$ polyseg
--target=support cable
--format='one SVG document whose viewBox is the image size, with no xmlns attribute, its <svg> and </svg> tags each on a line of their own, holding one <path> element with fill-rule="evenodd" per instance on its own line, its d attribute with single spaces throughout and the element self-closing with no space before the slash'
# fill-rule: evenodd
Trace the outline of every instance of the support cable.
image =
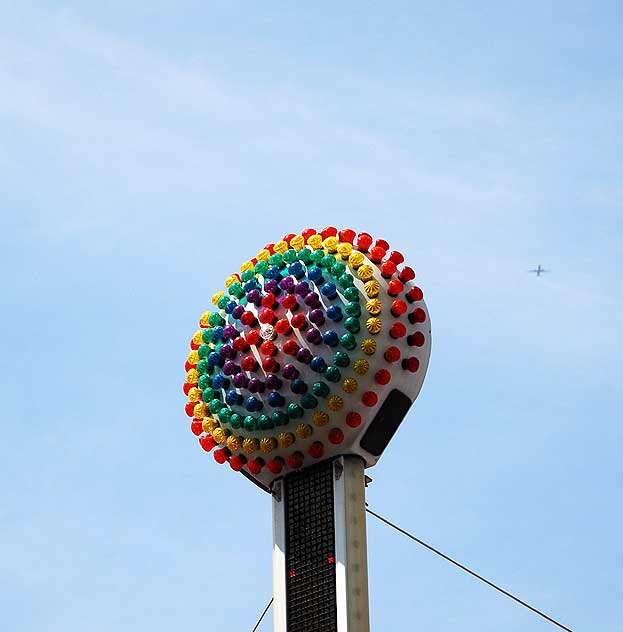
<svg viewBox="0 0 623 632">
<path fill-rule="evenodd" d="M 273 597 L 271 597 L 271 598 L 252 630 L 251 632 L 256 632 L 264 617 L 273 603 Z"/>
<path fill-rule="evenodd" d="M 398 526 L 370 509 L 366 505 L 366 511 L 381 521 L 409 538 L 424 547 L 448 561 L 464 571 L 520 604 L 567 632 L 573 632 L 572 630 L 507 591 L 471 570 L 462 564 L 446 555 L 425 542 L 419 539 Z"/>
</svg>

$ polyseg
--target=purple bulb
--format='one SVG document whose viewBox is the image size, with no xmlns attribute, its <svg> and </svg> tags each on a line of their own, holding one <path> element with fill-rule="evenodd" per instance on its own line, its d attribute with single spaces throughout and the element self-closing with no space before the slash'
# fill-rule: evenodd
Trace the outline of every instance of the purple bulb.
<svg viewBox="0 0 623 632">
<path fill-rule="evenodd" d="M 234 386 L 238 388 L 246 388 L 249 382 L 249 379 L 244 373 L 240 372 L 234 376 L 233 381 Z"/>
<path fill-rule="evenodd" d="M 325 318 L 323 310 L 317 308 L 312 310 L 309 314 L 309 320 L 317 325 L 321 325 L 325 322 Z"/>
<path fill-rule="evenodd" d="M 261 302 L 262 297 L 261 293 L 258 289 L 254 289 L 250 291 L 249 291 L 247 295 L 247 301 L 258 306 Z"/>
<path fill-rule="evenodd" d="M 312 328 L 306 333 L 305 337 L 307 341 L 313 344 L 319 344 L 322 340 L 322 335 L 318 329 Z"/>
<path fill-rule="evenodd" d="M 238 305 L 232 310 L 232 314 L 233 318 L 238 319 L 241 317 L 244 312 L 245 311 L 243 306 L 239 305 Z"/>
<path fill-rule="evenodd" d="M 265 383 L 267 388 L 273 390 L 277 390 L 281 388 L 282 384 L 281 379 L 276 375 L 270 372 L 266 377 Z"/>
<path fill-rule="evenodd" d="M 285 291 L 291 293 L 294 289 L 295 285 L 295 281 L 292 276 L 288 276 L 283 279 L 280 283 L 280 287 Z"/>
<path fill-rule="evenodd" d="M 277 294 L 279 293 L 278 282 L 274 279 L 269 279 L 264 285 L 264 290 L 269 293 Z"/>
<path fill-rule="evenodd" d="M 296 286 L 295 290 L 297 294 L 303 297 L 304 297 L 311 291 L 310 288 L 309 284 L 305 281 L 300 281 Z"/>
<path fill-rule="evenodd" d="M 300 348 L 296 355 L 296 356 L 299 361 L 305 364 L 309 364 L 310 363 L 313 356 L 309 349 L 305 348 Z"/>
<path fill-rule="evenodd" d="M 241 369 L 231 360 L 227 360 L 224 365 L 223 368 L 223 373 L 226 375 L 235 375 Z"/>
<path fill-rule="evenodd" d="M 299 372 L 294 365 L 290 364 L 288 364 L 283 367 L 283 371 L 282 371 L 284 378 L 289 379 L 294 379 L 298 377 L 299 376 Z"/>
<path fill-rule="evenodd" d="M 319 304 L 320 300 L 318 294 L 315 292 L 311 292 L 306 295 L 304 300 L 305 304 L 311 307 L 314 307 Z"/>
<path fill-rule="evenodd" d="M 263 382 L 258 378 L 255 377 L 250 379 L 248 386 L 248 390 L 253 393 L 260 393 L 265 390 L 265 386 Z"/>
<path fill-rule="evenodd" d="M 239 336 L 240 334 L 236 328 L 232 325 L 228 325 L 224 328 L 223 333 L 223 338 L 226 340 L 232 340 Z"/>
<path fill-rule="evenodd" d="M 235 357 L 235 352 L 231 346 L 232 345 L 226 344 L 219 349 L 219 352 L 222 358 L 231 358 Z"/>
</svg>

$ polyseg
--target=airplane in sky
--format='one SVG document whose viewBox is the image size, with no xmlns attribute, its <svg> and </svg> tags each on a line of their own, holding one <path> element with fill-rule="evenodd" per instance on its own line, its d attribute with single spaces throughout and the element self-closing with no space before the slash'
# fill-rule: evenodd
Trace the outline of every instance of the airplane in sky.
<svg viewBox="0 0 623 632">
<path fill-rule="evenodd" d="M 548 272 L 550 271 L 545 269 L 539 264 L 537 268 L 529 271 L 529 272 L 534 273 L 535 273 L 537 277 L 539 277 L 543 274 Z"/>
</svg>

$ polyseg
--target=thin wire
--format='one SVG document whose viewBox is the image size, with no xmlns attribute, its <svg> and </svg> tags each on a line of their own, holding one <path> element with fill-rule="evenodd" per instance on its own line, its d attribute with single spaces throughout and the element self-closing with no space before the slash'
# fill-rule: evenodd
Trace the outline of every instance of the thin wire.
<svg viewBox="0 0 623 632">
<path fill-rule="evenodd" d="M 425 542 L 419 539 L 385 518 L 366 507 L 366 511 L 378 519 L 414 541 L 438 555 L 473 576 L 520 604 L 562 629 L 568 632 L 573 632 L 572 630 L 505 590 L 461 564 Z"/>
<path fill-rule="evenodd" d="M 264 617 L 273 603 L 273 597 L 271 597 L 271 598 L 252 630 L 251 632 L 256 632 Z"/>
</svg>

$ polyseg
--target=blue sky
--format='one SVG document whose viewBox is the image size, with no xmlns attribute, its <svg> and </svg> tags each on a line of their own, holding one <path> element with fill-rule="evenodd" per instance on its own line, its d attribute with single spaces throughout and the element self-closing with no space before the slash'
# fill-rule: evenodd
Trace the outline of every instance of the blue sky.
<svg viewBox="0 0 623 632">
<path fill-rule="evenodd" d="M 183 359 L 197 319 L 226 276 L 265 243 L 291 231 L 331 224 L 370 232 L 410 255 L 431 311 L 434 343 L 429 371 L 421 396 L 377 468 L 367 498 L 373 508 L 578 630 L 621 631 L 621 395 L 622 109 L 622 9 L 618 2 L 373 2 L 313 3 L 189 2 L 34 2 L 0 3 L 0 269 L 2 273 L 2 454 L 0 474 L 0 621 L 10 632 L 81 632 L 196 629 L 227 631 L 249 630 L 271 593 L 270 499 L 198 448 L 183 411 Z M 375 630 L 541 631 L 551 626 L 378 523 L 369 520 L 371 614 Z M 553 271 L 538 280 L 526 272 L 539 263 Z"/>
</svg>

